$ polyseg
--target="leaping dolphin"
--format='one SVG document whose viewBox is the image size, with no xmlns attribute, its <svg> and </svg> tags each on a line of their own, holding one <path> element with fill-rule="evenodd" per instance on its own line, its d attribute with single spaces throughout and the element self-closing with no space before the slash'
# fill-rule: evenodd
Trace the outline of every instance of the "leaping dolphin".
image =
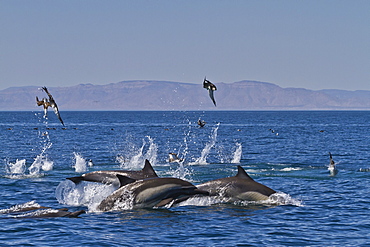
<svg viewBox="0 0 370 247">
<path fill-rule="evenodd" d="M 47 88 L 46 87 L 42 87 L 42 90 L 46 92 L 46 93 L 49 97 L 49 106 L 53 108 L 54 112 L 55 113 L 62 124 L 64 127 L 64 123 L 61 117 L 59 112 L 58 107 L 54 99 L 53 100 L 53 96 L 49 93 Z M 45 110 L 45 105 L 44 108 Z"/>
<path fill-rule="evenodd" d="M 214 97 L 214 91 L 218 89 L 216 87 L 213 83 L 206 79 L 206 78 L 205 76 L 203 83 L 203 88 L 206 88 L 208 90 L 209 94 L 209 95 L 215 106 L 216 106 L 216 103 Z"/>
<path fill-rule="evenodd" d="M 199 189 L 189 182 L 176 178 L 152 178 L 141 180 L 135 180 L 125 176 L 117 175 L 120 181 L 122 186 L 101 202 L 97 208 L 98 210 L 103 211 L 119 210 L 126 207 L 124 206 L 129 204 L 131 208 L 146 208 L 161 207 L 167 205 L 176 200 L 180 200 L 196 194 L 208 195 L 208 192 Z"/>
<path fill-rule="evenodd" d="M 93 172 L 87 173 L 77 177 L 74 177 L 66 178 L 72 181 L 76 184 L 80 183 L 81 181 L 85 181 L 96 182 L 106 184 L 108 185 L 113 184 L 117 188 L 120 184 L 119 180 L 116 175 L 120 174 L 118 175 L 126 176 L 133 179 L 142 179 L 149 178 L 158 177 L 152 166 L 148 160 L 146 158 L 145 163 L 145 164 L 143 169 L 138 171 L 118 170 L 95 171 Z"/>
<path fill-rule="evenodd" d="M 254 201 L 267 200 L 270 195 L 276 193 L 276 191 L 253 180 L 239 164 L 238 166 L 238 172 L 236 176 L 223 178 L 214 180 L 198 185 L 197 186 L 198 189 L 208 191 L 211 196 L 219 196 L 223 197 L 227 200 L 232 201 L 242 200 L 243 201 Z"/>
</svg>

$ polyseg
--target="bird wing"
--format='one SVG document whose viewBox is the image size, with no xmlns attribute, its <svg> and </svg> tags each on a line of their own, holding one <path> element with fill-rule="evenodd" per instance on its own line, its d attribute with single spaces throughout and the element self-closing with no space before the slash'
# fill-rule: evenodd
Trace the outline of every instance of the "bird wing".
<svg viewBox="0 0 370 247">
<path fill-rule="evenodd" d="M 214 97 L 214 93 L 212 92 L 215 92 L 211 89 L 208 89 L 209 93 L 209 95 L 215 106 L 216 106 L 216 103 Z"/>
<path fill-rule="evenodd" d="M 54 112 L 57 116 L 59 120 L 62 124 L 64 127 L 64 123 L 60 115 L 57 105 L 54 103 L 54 105 L 52 105 L 52 107 L 54 111 Z"/>
</svg>

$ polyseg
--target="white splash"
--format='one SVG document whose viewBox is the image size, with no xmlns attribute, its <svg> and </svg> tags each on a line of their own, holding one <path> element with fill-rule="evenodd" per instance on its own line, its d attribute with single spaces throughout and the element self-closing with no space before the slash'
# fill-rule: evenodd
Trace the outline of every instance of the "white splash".
<svg viewBox="0 0 370 247">
<path fill-rule="evenodd" d="M 12 213 L 16 212 L 20 212 L 24 211 L 28 209 L 36 208 L 40 208 L 41 206 L 33 200 L 22 204 L 18 204 L 6 209 L 2 209 L 0 210 L 0 214 Z"/>
<path fill-rule="evenodd" d="M 41 168 L 44 171 L 49 171 L 53 169 L 53 161 L 50 161 L 44 154 L 50 147 L 51 149 L 52 144 L 51 142 L 47 142 L 40 154 L 35 158 L 33 163 L 32 164 L 28 169 L 31 176 L 36 176 L 41 173 L 40 172 Z"/>
<path fill-rule="evenodd" d="M 220 124 L 218 122 L 216 129 L 215 127 L 211 135 L 210 140 L 205 146 L 201 153 L 201 156 L 192 163 L 190 164 L 208 164 L 207 162 L 207 158 L 210 152 L 211 148 L 215 146 L 217 137 L 217 132 Z"/>
<path fill-rule="evenodd" d="M 50 148 L 52 144 L 48 143 L 43 149 L 39 155 L 37 155 L 32 164 L 28 169 L 26 169 L 26 159 L 18 160 L 18 159 L 13 163 L 8 161 L 6 165 L 6 171 L 8 175 L 6 177 L 13 179 L 19 179 L 37 177 L 45 175 L 41 172 L 41 170 L 45 171 L 49 171 L 53 169 L 53 161 L 49 160 L 45 154 L 45 151 Z M 27 174 L 27 170 L 28 170 L 29 174 Z"/>
<path fill-rule="evenodd" d="M 167 173 L 168 176 L 177 178 L 189 181 L 192 181 L 191 176 L 193 173 L 189 168 L 185 167 L 185 165 L 183 163 L 179 163 L 177 168 L 175 169 L 170 169 Z"/>
<path fill-rule="evenodd" d="M 19 175 L 23 175 L 25 173 L 26 167 L 26 159 L 18 160 L 17 158 L 16 161 L 14 163 L 10 162 L 7 162 L 6 167 L 6 171 L 8 174 Z"/>
<path fill-rule="evenodd" d="M 287 167 L 282 169 L 279 171 L 285 172 L 296 171 L 303 170 L 303 168 L 295 167 Z"/>
<path fill-rule="evenodd" d="M 234 153 L 233 158 L 231 161 L 231 163 L 236 164 L 240 163 L 241 158 L 242 154 L 242 147 L 241 143 L 236 143 L 236 149 Z"/>
<path fill-rule="evenodd" d="M 72 167 L 74 167 L 76 172 L 81 173 L 86 172 L 87 170 L 87 163 L 85 159 L 83 158 L 81 154 L 77 153 L 74 152 L 74 157 L 75 165 Z"/>
<path fill-rule="evenodd" d="M 125 158 L 121 155 L 117 155 L 116 160 L 121 164 L 119 165 L 123 168 L 136 169 L 140 169 L 144 166 L 145 159 L 148 159 L 151 164 L 154 165 L 157 163 L 157 155 L 158 149 L 157 144 L 154 143 L 154 139 L 149 136 L 145 136 L 148 140 L 148 142 L 147 143 L 145 139 L 143 139 L 143 143 L 139 150 L 135 152 L 135 154 L 131 157 L 127 157 Z M 143 151 L 146 150 L 146 152 Z"/>
<path fill-rule="evenodd" d="M 188 199 L 183 202 L 180 203 L 176 206 L 209 206 L 217 204 L 222 203 L 222 199 L 221 201 L 220 197 L 212 196 L 203 196 L 199 197 L 195 196 Z"/>
<path fill-rule="evenodd" d="M 56 198 L 59 203 L 68 205 L 73 206 L 87 206 L 89 211 L 96 211 L 97 207 L 100 203 L 103 200 L 109 195 L 114 192 L 117 188 L 112 185 L 108 185 L 97 183 L 82 182 L 76 185 L 70 180 L 65 180 L 60 183 L 57 187 L 55 193 Z"/>
<path fill-rule="evenodd" d="M 269 198 L 266 202 L 266 203 L 274 205 L 290 205 L 297 206 L 299 207 L 304 206 L 302 202 L 302 201 L 296 199 L 291 197 L 290 195 L 282 192 L 277 192 L 269 196 Z"/>
</svg>

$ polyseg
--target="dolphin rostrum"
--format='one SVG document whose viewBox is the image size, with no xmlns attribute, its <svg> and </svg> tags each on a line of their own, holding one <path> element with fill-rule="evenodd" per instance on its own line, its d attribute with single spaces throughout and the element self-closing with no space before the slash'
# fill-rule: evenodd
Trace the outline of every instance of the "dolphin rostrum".
<svg viewBox="0 0 370 247">
<path fill-rule="evenodd" d="M 83 181 L 96 182 L 105 184 L 109 185 L 112 184 L 117 187 L 120 185 L 120 182 L 116 175 L 120 174 L 118 175 L 126 176 L 133 179 L 142 179 L 149 178 L 158 177 L 152 166 L 148 160 L 146 158 L 145 163 L 145 164 L 143 169 L 138 171 L 120 170 L 116 170 L 96 171 L 80 175 L 82 176 L 66 178 L 72 181 L 76 184 L 78 184 Z"/>
<path fill-rule="evenodd" d="M 180 200 L 183 198 L 187 198 L 191 195 L 201 194 L 208 195 L 208 192 L 200 190 L 189 182 L 176 178 L 152 178 L 141 180 L 135 180 L 125 176 L 117 175 L 120 181 L 122 186 L 101 202 L 97 208 L 100 211 L 104 211 L 119 210 L 123 208 L 127 208 L 127 205 L 130 205 L 130 208 L 146 208 L 161 207 L 167 205 L 176 200 Z"/>
<path fill-rule="evenodd" d="M 238 172 L 236 176 L 223 178 L 214 180 L 198 185 L 197 186 L 198 189 L 208 191 L 211 196 L 219 196 L 223 197 L 228 200 L 233 201 L 241 200 L 244 201 L 254 201 L 267 200 L 270 195 L 276 193 L 274 190 L 253 180 L 239 164 L 238 167 Z"/>
<path fill-rule="evenodd" d="M 205 76 L 203 83 L 203 88 L 206 88 L 208 90 L 209 94 L 209 95 L 215 106 L 216 106 L 216 103 L 214 97 L 214 91 L 218 89 L 216 87 L 213 83 L 206 79 L 206 78 Z"/>
</svg>

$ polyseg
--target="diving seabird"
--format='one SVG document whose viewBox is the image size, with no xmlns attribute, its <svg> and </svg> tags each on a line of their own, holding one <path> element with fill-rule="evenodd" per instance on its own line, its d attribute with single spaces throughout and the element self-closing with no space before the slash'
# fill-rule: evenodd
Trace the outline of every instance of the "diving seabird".
<svg viewBox="0 0 370 247">
<path fill-rule="evenodd" d="M 53 97 L 48 91 L 46 87 L 42 87 L 42 91 L 43 89 L 47 94 L 49 97 L 49 101 L 50 107 L 52 107 L 55 113 L 62 124 L 64 127 L 64 124 L 59 112 L 58 107 L 54 99 L 53 98 Z"/>
<path fill-rule="evenodd" d="M 206 78 L 205 76 L 203 83 L 203 88 L 206 88 L 208 90 L 209 94 L 209 95 L 215 106 L 216 106 L 216 104 L 213 93 L 216 89 L 217 90 L 216 86 L 212 83 L 206 79 Z"/>
<path fill-rule="evenodd" d="M 46 98 L 44 98 L 41 100 L 40 101 L 36 95 L 36 101 L 38 106 L 43 106 L 44 112 L 44 116 L 46 119 L 47 115 L 47 111 L 48 107 L 51 107 L 51 105 L 49 101 L 48 102 Z"/>
<path fill-rule="evenodd" d="M 334 160 L 332 159 L 332 155 L 329 151 L 330 163 L 328 169 L 330 172 L 331 176 L 335 176 L 338 172 L 338 171 L 335 164 Z"/>
</svg>

